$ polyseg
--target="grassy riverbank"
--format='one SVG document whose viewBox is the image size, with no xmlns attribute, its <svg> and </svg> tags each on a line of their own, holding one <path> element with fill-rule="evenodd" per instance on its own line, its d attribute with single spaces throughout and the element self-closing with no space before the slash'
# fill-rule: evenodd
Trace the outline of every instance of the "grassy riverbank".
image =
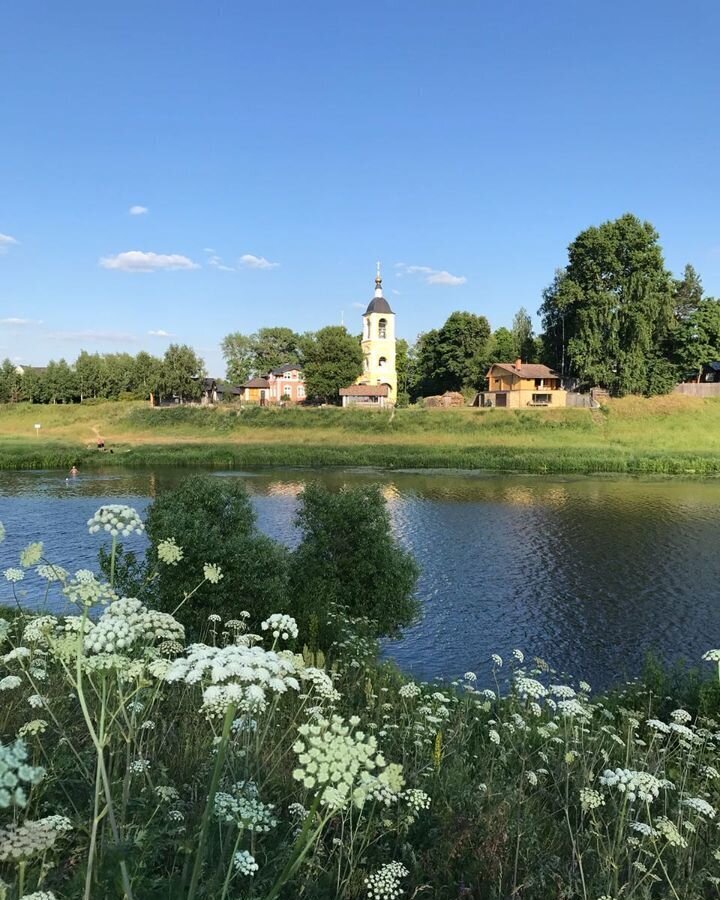
<svg viewBox="0 0 720 900">
<path fill-rule="evenodd" d="M 107 403 L 78 406 L 41 406 L 19 405 L 0 407 L 0 468 L 64 468 L 76 463 L 82 467 L 107 466 L 203 465 L 227 468 L 250 466 L 374 466 L 396 468 L 454 468 L 541 473 L 596 473 L 720 474 L 720 401 L 671 396 L 651 399 L 629 398 L 613 401 L 604 410 L 399 410 L 394 413 L 333 409 L 209 409 L 193 407 L 154 410 L 141 403 Z M 95 450 L 96 435 L 101 434 L 113 454 Z M 42 425 L 35 436 L 34 423 Z"/>
</svg>

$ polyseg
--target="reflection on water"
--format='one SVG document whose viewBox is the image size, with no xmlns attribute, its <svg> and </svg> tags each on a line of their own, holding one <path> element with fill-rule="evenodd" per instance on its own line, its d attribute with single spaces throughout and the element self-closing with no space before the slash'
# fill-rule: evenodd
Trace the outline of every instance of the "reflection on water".
<svg viewBox="0 0 720 900">
<path fill-rule="evenodd" d="M 598 686 L 639 671 L 647 650 L 669 659 L 697 660 L 704 650 L 720 642 L 720 558 L 717 552 L 720 482 L 550 477 L 404 472 L 276 470 L 222 473 L 218 477 L 241 478 L 252 496 L 261 530 L 292 546 L 298 540 L 293 521 L 299 491 L 308 480 L 319 480 L 333 489 L 346 484 L 380 483 L 399 539 L 416 556 L 423 570 L 419 586 L 424 618 L 386 651 L 403 667 L 421 677 L 456 676 L 470 669 L 486 675 L 488 654 L 518 647 Z M 77 568 L 95 565 L 97 538 L 89 538 L 84 524 L 102 501 L 127 502 L 143 510 L 153 496 L 173 485 L 187 473 L 178 470 L 124 471 L 114 469 L 69 479 L 55 472 L 0 473 L 0 520 L 5 523 L 9 537 L 0 547 L 0 570 L 17 563 L 17 553 L 30 539 L 44 539 L 47 555 L 58 563 Z M 26 602 L 38 601 L 38 585 L 31 577 L 18 586 L 27 590 Z M 0 601 L 13 601 L 9 584 L 1 582 Z"/>
</svg>

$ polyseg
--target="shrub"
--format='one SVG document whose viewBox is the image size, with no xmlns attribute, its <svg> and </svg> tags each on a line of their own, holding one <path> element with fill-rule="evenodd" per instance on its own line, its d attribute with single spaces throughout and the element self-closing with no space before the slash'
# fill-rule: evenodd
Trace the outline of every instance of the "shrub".
<svg viewBox="0 0 720 900">
<path fill-rule="evenodd" d="M 191 476 L 174 489 L 157 497 L 148 509 L 146 529 L 151 543 L 147 562 L 154 567 L 158 559 L 158 547 L 162 541 L 173 539 L 182 550 L 185 565 L 161 565 L 151 584 L 152 603 L 159 609 L 172 613 L 182 600 L 197 584 L 196 576 L 206 563 L 220 567 L 222 578 L 216 585 L 207 580 L 176 615 L 195 635 L 201 632 L 210 613 L 220 614 L 226 619 L 233 619 L 242 608 L 250 611 L 253 625 L 257 625 L 272 612 L 286 610 L 288 553 L 283 546 L 263 535 L 256 529 L 254 512 L 245 488 L 239 481 L 208 476 Z"/>
<path fill-rule="evenodd" d="M 392 635 L 413 620 L 417 612 L 417 604 L 413 594 L 419 571 L 413 557 L 399 546 L 393 535 L 385 501 L 378 487 L 343 488 L 334 494 L 316 484 L 310 484 L 302 493 L 297 523 L 303 534 L 301 543 L 291 557 L 290 580 L 293 611 L 300 621 L 307 624 L 309 615 L 323 616 L 323 611 L 332 606 L 341 607 L 351 617 L 363 616 L 373 620 L 376 636 Z"/>
</svg>

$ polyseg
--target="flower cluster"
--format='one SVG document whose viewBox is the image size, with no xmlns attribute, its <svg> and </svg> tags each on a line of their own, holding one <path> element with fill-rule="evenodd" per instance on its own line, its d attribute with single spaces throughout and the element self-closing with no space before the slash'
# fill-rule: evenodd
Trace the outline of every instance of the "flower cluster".
<svg viewBox="0 0 720 900">
<path fill-rule="evenodd" d="M 149 610 L 136 598 L 122 598 L 111 603 L 104 612 L 94 627 L 89 630 L 85 637 L 85 651 L 92 654 L 106 654 L 123 653 L 139 642 L 150 644 L 167 640 L 182 642 L 185 636 L 184 627 L 169 614 L 153 610 Z"/>
<path fill-rule="evenodd" d="M 43 542 L 32 542 L 22 550 L 20 554 L 20 563 L 23 568 L 28 569 L 39 563 L 42 558 L 43 550 Z"/>
<path fill-rule="evenodd" d="M 335 703 L 340 699 L 340 695 L 334 686 L 332 679 L 324 670 L 314 667 L 307 667 L 299 671 L 301 678 L 304 682 L 309 682 L 312 687 L 315 696 L 330 703 Z"/>
<path fill-rule="evenodd" d="M 41 767 L 32 767 L 27 762 L 27 751 L 23 740 L 18 739 L 8 745 L 0 744 L 0 809 L 15 806 L 24 807 L 27 802 L 26 785 L 35 785 L 44 778 L 45 770 Z"/>
<path fill-rule="evenodd" d="M 38 565 L 35 571 L 38 576 L 49 582 L 55 582 L 59 581 L 63 582 L 67 580 L 68 574 L 67 570 L 60 566 L 52 564 L 41 564 L 43 565 Z"/>
<path fill-rule="evenodd" d="M 235 852 L 233 856 L 233 867 L 238 874 L 245 875 L 252 877 L 259 867 L 251 853 L 245 850 Z"/>
<path fill-rule="evenodd" d="M 398 862 L 394 861 L 384 865 L 376 872 L 368 876 L 365 880 L 368 898 L 372 900 L 392 900 L 401 896 L 403 892 L 401 888 L 401 879 L 406 877 L 409 873 L 405 866 Z"/>
<path fill-rule="evenodd" d="M 674 786 L 668 781 L 659 779 L 650 773 L 627 769 L 618 768 L 614 770 L 606 769 L 599 780 L 602 785 L 610 788 L 614 787 L 620 792 L 625 794 L 630 802 L 639 799 L 644 802 L 651 802 L 658 797 L 661 789 L 668 789 Z"/>
<path fill-rule="evenodd" d="M 264 804 L 255 796 L 245 783 L 238 783 L 228 792 L 218 791 L 215 796 L 214 805 L 214 813 L 219 820 L 228 824 L 234 824 L 255 833 L 262 833 L 267 832 L 278 824 L 277 820 L 273 814 L 273 806 Z"/>
<path fill-rule="evenodd" d="M 711 819 L 715 817 L 716 811 L 707 801 L 702 798 L 696 797 L 687 797 L 681 802 L 686 806 L 704 817 Z"/>
<path fill-rule="evenodd" d="M 65 816 L 53 815 L 42 819 L 34 820 L 26 820 L 22 825 L 12 825 L 0 831 L 0 861 L 5 862 L 26 860 L 36 855 L 44 853 L 53 847 L 60 834 L 69 831 L 72 827 L 70 821 Z"/>
<path fill-rule="evenodd" d="M 212 584 L 218 584 L 219 582 L 224 576 L 219 565 L 214 564 L 204 563 L 203 570 L 204 578 Z"/>
<path fill-rule="evenodd" d="M 398 695 L 404 699 L 413 699 L 421 695 L 422 691 L 419 685 L 413 682 L 407 682 L 400 687 Z"/>
<path fill-rule="evenodd" d="M 15 583 L 19 582 L 23 580 L 25 576 L 23 569 L 11 567 L 3 571 L 4 577 L 8 582 Z"/>
<path fill-rule="evenodd" d="M 580 799 L 583 810 L 592 810 L 604 805 L 605 800 L 602 794 L 593 789 L 587 788 L 580 789 Z"/>
<path fill-rule="evenodd" d="M 110 504 L 99 508 L 87 523 L 90 535 L 103 531 L 114 537 L 117 536 L 128 537 L 133 534 L 143 534 L 145 527 L 139 515 L 135 509 L 126 505 L 118 504 Z"/>
<path fill-rule="evenodd" d="M 71 603 L 86 607 L 90 607 L 97 604 L 104 605 L 118 598 L 110 584 L 99 581 L 90 570 L 78 570 L 72 579 L 66 583 L 63 589 L 63 593 Z"/>
<path fill-rule="evenodd" d="M 203 682 L 211 684 L 203 693 L 203 709 L 210 715 L 222 715 L 230 705 L 239 707 L 244 713 L 263 709 L 268 691 L 277 694 L 285 693 L 289 689 L 299 691 L 296 665 L 292 654 L 278 653 L 256 646 L 229 645 L 224 647 L 215 647 L 202 644 L 193 644 L 188 649 L 185 656 L 179 657 L 170 662 L 164 677 L 169 682 L 183 681 L 188 684 Z"/>
<path fill-rule="evenodd" d="M 175 565 L 182 560 L 184 555 L 183 550 L 176 542 L 174 538 L 169 538 L 159 542 L 157 546 L 157 556 L 160 561 L 168 565 Z"/>
<path fill-rule="evenodd" d="M 275 639 L 281 638 L 285 640 L 297 638 L 299 632 L 296 620 L 290 615 L 276 613 L 269 616 L 269 618 L 261 623 L 262 630 L 270 630 Z"/>
<path fill-rule="evenodd" d="M 335 809 L 342 809 L 351 799 L 359 809 L 371 793 L 381 785 L 385 785 L 395 794 L 403 787 L 400 767 L 394 767 L 388 776 L 380 777 L 387 766 L 386 760 L 378 750 L 376 738 L 361 731 L 352 731 L 359 723 L 358 717 L 352 717 L 347 724 L 342 717 L 335 715 L 330 720 L 320 717 L 315 722 L 301 725 L 298 729 L 300 737 L 293 746 L 299 765 L 293 772 L 293 777 L 307 789 L 319 792 L 322 804 Z"/>
</svg>

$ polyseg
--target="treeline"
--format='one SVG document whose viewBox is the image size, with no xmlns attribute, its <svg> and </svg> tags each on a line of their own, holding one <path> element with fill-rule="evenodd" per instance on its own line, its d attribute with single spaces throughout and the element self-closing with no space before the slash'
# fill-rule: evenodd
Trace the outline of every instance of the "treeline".
<svg viewBox="0 0 720 900">
<path fill-rule="evenodd" d="M 398 338 L 396 348 L 399 405 L 445 391 L 471 392 L 485 387 L 485 376 L 492 362 L 543 362 L 583 388 L 599 385 L 615 395 L 634 393 L 649 395 L 669 392 L 678 381 L 698 378 L 705 364 L 720 359 L 720 300 L 705 296 L 701 280 L 690 264 L 678 280 L 666 267 L 658 234 L 651 224 L 629 214 L 582 231 L 568 247 L 568 262 L 542 294 L 542 333 L 535 335 L 528 310 L 520 307 L 510 328 L 492 330 L 487 317 L 464 311 L 453 312 L 442 326 L 419 335 L 413 346 Z M 0 401 L 67 402 L 91 398 L 198 399 L 204 366 L 189 346 L 171 345 L 162 360 L 147 354 L 81 354 L 73 365 L 61 360 L 41 369 L 28 369 L 21 377 L 7 359 L 0 373 Z M 286 327 L 268 327 L 251 334 L 233 332 L 221 344 L 228 382 L 239 385 L 254 376 L 264 376 L 285 363 L 296 363 L 303 369 L 308 403 L 338 403 L 338 389 L 354 382 L 362 371 L 361 335 L 352 335 L 342 326 L 328 326 L 316 332 L 297 333 Z"/>
<path fill-rule="evenodd" d="M 45 367 L 18 367 L 7 358 L 0 368 L 0 402 L 68 403 L 99 399 L 150 399 L 155 403 L 175 397 L 182 401 L 195 400 L 200 397 L 204 363 L 189 346 L 171 344 L 161 359 L 143 351 L 134 356 L 128 353 L 94 354 L 82 351 L 72 365 L 64 359 L 52 361 Z"/>
</svg>

